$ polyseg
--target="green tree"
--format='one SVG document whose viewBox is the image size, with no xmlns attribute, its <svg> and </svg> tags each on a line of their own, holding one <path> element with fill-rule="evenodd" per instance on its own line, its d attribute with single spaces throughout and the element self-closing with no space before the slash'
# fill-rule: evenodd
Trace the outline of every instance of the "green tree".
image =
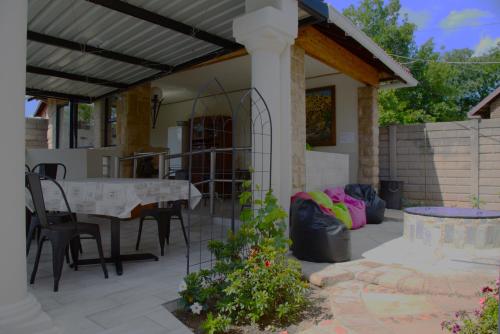
<svg viewBox="0 0 500 334">
<path fill-rule="evenodd" d="M 415 24 L 409 22 L 407 15 L 401 16 L 400 12 L 401 6 L 399 0 L 391 0 L 386 4 L 381 0 L 362 0 L 358 7 L 351 5 L 344 10 L 344 15 L 371 37 L 374 41 L 389 53 L 404 56 L 409 56 L 415 51 L 414 33 L 416 28 Z"/>
<path fill-rule="evenodd" d="M 456 62 L 471 62 L 500 61 L 500 47 L 498 46 L 482 56 L 474 56 L 473 51 L 469 49 L 454 50 L 441 54 L 435 50 L 435 45 L 432 38 L 418 48 L 414 40 L 415 25 L 409 23 L 406 15 L 401 15 L 401 6 L 399 0 L 390 0 L 386 3 L 382 0 L 362 0 L 357 7 L 350 5 L 344 12 L 354 23 L 397 60 L 404 64 L 419 82 L 416 87 L 408 88 L 381 90 L 379 96 L 380 124 L 385 125 L 397 123 L 405 124 L 412 123 L 463 120 L 470 109 L 500 84 L 500 65 L 496 64 L 456 64 Z"/>
</svg>

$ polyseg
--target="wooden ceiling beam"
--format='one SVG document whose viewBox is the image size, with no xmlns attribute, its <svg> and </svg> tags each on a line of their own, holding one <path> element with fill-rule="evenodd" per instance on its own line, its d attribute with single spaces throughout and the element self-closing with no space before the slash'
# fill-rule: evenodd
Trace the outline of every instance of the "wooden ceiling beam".
<svg viewBox="0 0 500 334">
<path fill-rule="evenodd" d="M 379 82 L 379 74 L 378 70 L 345 48 L 322 33 L 312 26 L 306 26 L 299 29 L 299 34 L 295 44 L 304 49 L 306 54 L 319 61 L 340 71 L 356 80 L 372 86 L 378 86 Z"/>
</svg>

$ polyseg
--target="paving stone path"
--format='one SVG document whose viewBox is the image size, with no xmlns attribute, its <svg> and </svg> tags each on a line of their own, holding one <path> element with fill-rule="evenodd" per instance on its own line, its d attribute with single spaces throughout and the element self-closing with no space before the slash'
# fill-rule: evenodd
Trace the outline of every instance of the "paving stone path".
<svg viewBox="0 0 500 334">
<path fill-rule="evenodd" d="M 308 278 L 312 284 L 322 287 L 322 292 L 329 302 L 334 318 L 333 320 L 324 320 L 302 334 L 390 334 L 403 333 L 408 334 L 441 333 L 440 321 L 452 318 L 457 310 L 471 311 L 479 306 L 477 292 L 486 284 L 496 279 L 498 275 L 495 271 L 452 273 L 426 274 L 414 269 L 404 267 L 400 265 L 389 265 L 366 260 L 358 260 L 346 263 L 330 265 L 319 271 L 309 274 Z"/>
</svg>

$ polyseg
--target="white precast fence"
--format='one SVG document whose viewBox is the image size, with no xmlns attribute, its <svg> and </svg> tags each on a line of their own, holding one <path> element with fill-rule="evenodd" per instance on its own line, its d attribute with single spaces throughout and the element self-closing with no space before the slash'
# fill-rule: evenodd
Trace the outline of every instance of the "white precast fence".
<svg viewBox="0 0 500 334">
<path fill-rule="evenodd" d="M 399 180 L 404 181 L 404 199 L 411 204 L 443 205 L 448 206 L 469 207 L 479 203 L 482 208 L 500 210 L 500 119 L 476 119 L 468 121 L 432 123 L 409 125 L 397 125 L 380 128 L 380 180 Z"/>
</svg>

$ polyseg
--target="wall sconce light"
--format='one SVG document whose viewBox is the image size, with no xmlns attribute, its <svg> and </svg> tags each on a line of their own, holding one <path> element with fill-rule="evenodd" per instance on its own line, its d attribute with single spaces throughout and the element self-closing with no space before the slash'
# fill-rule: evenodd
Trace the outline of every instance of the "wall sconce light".
<svg viewBox="0 0 500 334">
<path fill-rule="evenodd" d="M 163 99 L 164 101 L 162 89 L 154 86 L 151 91 L 151 108 L 152 128 L 155 129 L 157 122 L 158 116 Z"/>
</svg>

